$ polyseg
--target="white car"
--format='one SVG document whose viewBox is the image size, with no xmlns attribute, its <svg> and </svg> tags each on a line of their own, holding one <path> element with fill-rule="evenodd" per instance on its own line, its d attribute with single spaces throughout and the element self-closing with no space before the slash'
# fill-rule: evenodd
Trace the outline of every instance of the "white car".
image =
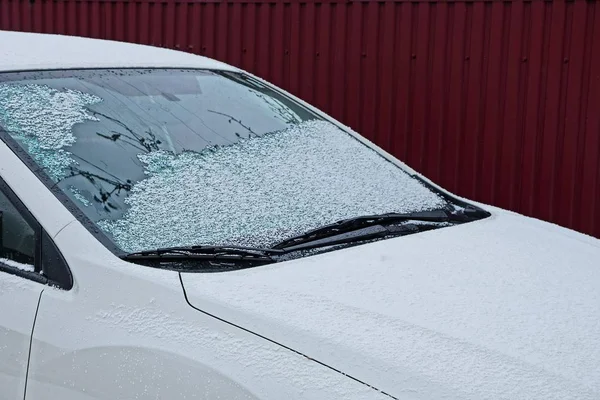
<svg viewBox="0 0 600 400">
<path fill-rule="evenodd" d="M 293 96 L 241 70 L 210 59 L 165 49 L 80 38 L 0 31 L 0 400 L 244 399 L 277 400 L 431 399 L 600 400 L 600 241 L 554 225 L 456 197 L 431 182 L 345 126 Z"/>
</svg>

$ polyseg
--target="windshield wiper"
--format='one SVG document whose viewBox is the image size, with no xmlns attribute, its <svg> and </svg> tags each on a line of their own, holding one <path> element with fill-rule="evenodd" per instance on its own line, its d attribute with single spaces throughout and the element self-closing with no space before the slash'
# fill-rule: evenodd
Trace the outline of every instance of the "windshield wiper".
<svg viewBox="0 0 600 400">
<path fill-rule="evenodd" d="M 268 249 L 237 246 L 211 246 L 197 245 L 199 246 L 159 248 L 159 249 L 135 252 L 124 255 L 122 259 L 129 261 L 170 261 L 193 260 L 224 261 L 245 261 L 262 262 L 267 263 L 276 261 L 274 256 L 278 254 L 282 254 L 286 251 L 278 249 Z"/>
<path fill-rule="evenodd" d="M 384 237 L 403 235 L 437 228 L 441 224 L 445 223 L 452 224 L 467 222 L 489 216 L 488 212 L 475 208 L 468 207 L 458 211 L 446 209 L 409 213 L 393 213 L 363 216 L 342 220 L 287 239 L 276 244 L 269 248 L 263 248 L 236 246 L 213 246 L 203 245 L 183 247 L 172 247 L 128 253 L 120 258 L 129 261 L 174 261 L 197 260 L 227 262 L 246 262 L 264 264 L 280 261 L 282 255 L 292 252 L 347 243 L 359 242 Z M 402 224 L 411 221 L 428 222 L 432 224 Z"/>
<path fill-rule="evenodd" d="M 409 227 L 394 229 L 389 229 L 384 226 L 411 221 L 417 221 L 434 223 L 459 223 L 481 218 L 489 213 L 475 208 L 468 208 L 460 211 L 452 211 L 445 209 L 408 213 L 392 213 L 362 216 L 343 220 L 315 229 L 294 237 L 289 238 L 273 245 L 271 249 L 281 249 L 287 252 L 296 250 L 312 248 L 361 240 L 365 240 L 388 235 L 400 235 L 414 232 L 420 230 L 418 226 L 413 225 Z M 337 240 L 322 240 L 340 235 L 346 236 Z M 423 225 L 422 229 L 431 229 L 431 226 Z M 370 227 L 378 227 L 378 229 L 364 230 Z M 300 246 L 309 242 L 311 246 Z"/>
</svg>

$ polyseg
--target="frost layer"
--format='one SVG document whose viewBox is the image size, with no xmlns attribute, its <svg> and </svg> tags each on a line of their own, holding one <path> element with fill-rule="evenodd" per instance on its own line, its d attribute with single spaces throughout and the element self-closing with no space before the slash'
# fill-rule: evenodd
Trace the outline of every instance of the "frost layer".
<svg viewBox="0 0 600 400">
<path fill-rule="evenodd" d="M 49 175 L 55 182 L 64 177 L 64 171 L 74 163 L 70 153 L 63 149 L 74 144 L 76 139 L 73 133 L 74 125 L 90 120 L 94 121 L 98 120 L 87 112 L 86 106 L 103 101 L 99 97 L 73 90 L 58 91 L 45 85 L 32 84 L 22 85 L 2 84 L 0 88 L 0 122 L 13 138 L 19 141 L 33 158 Z"/>
<path fill-rule="evenodd" d="M 268 246 L 274 242 L 341 219 L 368 214 L 417 211 L 443 206 L 444 201 L 417 181 L 369 148 L 328 122 L 312 121 L 279 132 L 242 140 L 231 146 L 208 148 L 201 152 L 185 152 L 176 156 L 163 150 L 139 156 L 149 177 L 135 184 L 126 202 L 130 207 L 121 220 L 101 221 L 98 225 L 110 234 L 123 250 L 134 251 L 164 247 L 202 244 L 225 245 Z"/>
<path fill-rule="evenodd" d="M 34 272 L 34 267 L 33 265 L 20 263 L 9 259 L 1 258 L 0 259 L 0 263 L 2 263 L 8 266 L 20 269 L 21 270 L 30 272 Z"/>
</svg>

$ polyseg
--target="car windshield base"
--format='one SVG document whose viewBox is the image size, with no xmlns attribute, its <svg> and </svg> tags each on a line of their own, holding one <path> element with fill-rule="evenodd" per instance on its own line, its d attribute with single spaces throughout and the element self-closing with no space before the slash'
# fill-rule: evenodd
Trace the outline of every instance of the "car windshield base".
<svg viewBox="0 0 600 400">
<path fill-rule="evenodd" d="M 473 221 L 488 216 L 488 212 L 472 207 L 468 209 L 443 209 L 403 214 L 397 213 L 363 216 L 339 221 L 274 244 L 271 248 L 259 248 L 239 246 L 205 246 L 173 247 L 130 253 L 122 257 L 124 260 L 141 263 L 158 262 L 162 265 L 169 262 L 185 265 L 191 263 L 218 270 L 218 266 L 229 268 L 237 263 L 248 266 L 248 264 L 266 264 L 289 260 L 291 255 L 301 256 L 310 251 L 314 254 L 367 243 L 378 240 L 411 234 Z M 206 267 L 198 270 L 206 271 Z"/>
</svg>

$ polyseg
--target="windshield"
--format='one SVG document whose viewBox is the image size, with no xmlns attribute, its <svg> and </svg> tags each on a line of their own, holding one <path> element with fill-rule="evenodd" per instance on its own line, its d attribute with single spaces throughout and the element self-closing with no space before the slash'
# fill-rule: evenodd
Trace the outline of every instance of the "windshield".
<svg viewBox="0 0 600 400">
<path fill-rule="evenodd" d="M 415 179 L 352 136 L 289 98 L 257 81 L 241 74 L 211 71 L 150 69 L 146 70 L 101 70 L 10 73 L 0 74 L 0 125 L 7 135 L 24 149 L 49 178 L 119 250 L 130 252 L 177 246 L 208 245 L 266 246 L 336 221 L 360 216 L 394 212 L 399 213 L 437 209 L 446 205 L 446 201 Z"/>
</svg>

